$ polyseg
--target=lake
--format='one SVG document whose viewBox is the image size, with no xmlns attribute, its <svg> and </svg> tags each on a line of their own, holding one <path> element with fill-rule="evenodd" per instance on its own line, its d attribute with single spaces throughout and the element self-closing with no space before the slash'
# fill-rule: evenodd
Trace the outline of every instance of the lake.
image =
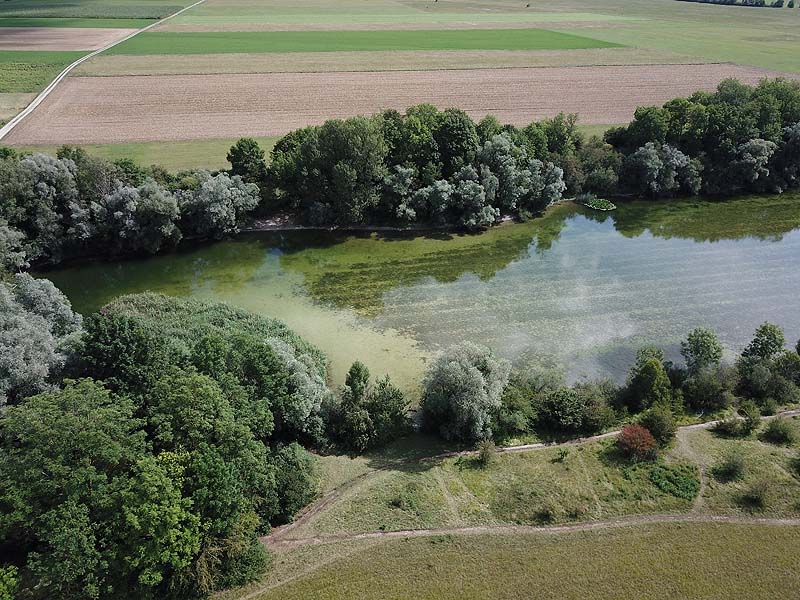
<svg viewBox="0 0 800 600">
<path fill-rule="evenodd" d="M 387 373 L 406 390 L 416 390 L 427 362 L 441 348 L 466 339 L 487 345 L 519 367 L 558 364 L 573 378 L 606 376 L 622 381 L 639 345 L 659 343 L 671 359 L 679 359 L 679 342 L 696 325 L 714 328 L 728 351 L 738 353 L 765 319 L 783 326 L 792 345 L 800 335 L 800 193 L 763 197 L 751 197 L 722 202 L 690 201 L 622 203 L 616 211 L 604 213 L 569 204 L 554 206 L 545 216 L 526 223 L 502 225 L 481 234 L 353 234 L 303 231 L 248 233 L 233 239 L 140 260 L 81 264 L 44 273 L 67 294 L 76 309 L 87 315 L 118 295 L 147 290 L 227 302 L 281 320 L 328 353 L 333 381 L 339 383 L 352 360 L 363 360 L 375 376 Z"/>
</svg>

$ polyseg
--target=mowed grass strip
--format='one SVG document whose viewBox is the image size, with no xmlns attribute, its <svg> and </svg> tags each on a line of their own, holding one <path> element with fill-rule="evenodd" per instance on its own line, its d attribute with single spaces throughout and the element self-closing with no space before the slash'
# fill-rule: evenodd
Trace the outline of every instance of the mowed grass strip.
<svg viewBox="0 0 800 600">
<path fill-rule="evenodd" d="M 339 600 L 367 598 L 433 600 L 511 599 L 564 600 L 660 600 L 667 598 L 750 600 L 800 597 L 800 572 L 796 567 L 796 551 L 800 544 L 800 527 L 767 525 L 694 523 L 690 524 L 656 524 L 564 534 L 491 533 L 467 535 L 462 534 L 326 545 L 301 549 L 278 555 L 274 570 L 264 581 L 220 595 L 220 600 L 233 600 L 246 597 L 254 600 L 291 599 Z"/>
<path fill-rule="evenodd" d="M 159 165 L 171 171 L 187 170 L 196 168 L 223 169 L 231 167 L 226 159 L 228 150 L 239 138 L 226 138 L 222 139 L 212 139 L 181 141 L 140 142 L 111 144 L 93 144 L 80 146 L 91 155 L 110 160 L 131 159 L 142 166 Z M 13 148 L 18 151 L 35 153 L 40 152 L 55 155 L 60 145 L 43 145 L 39 146 L 17 146 Z M 268 153 L 279 138 L 275 137 L 258 137 L 257 140 L 262 147 Z M 4 106 L 0 96 L 0 109 Z"/>
<path fill-rule="evenodd" d="M 5 17 L 0 19 L 0 28 L 9 27 L 45 27 L 68 28 L 108 28 L 139 29 L 151 24 L 158 19 L 96 18 L 66 18 L 32 17 L 28 18 L 22 17 Z"/>
<path fill-rule="evenodd" d="M 531 50 L 603 48 L 620 47 L 622 45 L 573 34 L 533 28 L 529 29 L 352 31 L 220 32 L 201 32 L 179 33 L 147 32 L 109 50 L 108 54 L 146 55 L 232 53 L 281 53 L 304 52 L 437 50 Z"/>
<path fill-rule="evenodd" d="M 0 51 L 0 93 L 13 93 L 36 92 L 46 85 L 66 66 L 87 53 L 82 51 Z"/>
</svg>

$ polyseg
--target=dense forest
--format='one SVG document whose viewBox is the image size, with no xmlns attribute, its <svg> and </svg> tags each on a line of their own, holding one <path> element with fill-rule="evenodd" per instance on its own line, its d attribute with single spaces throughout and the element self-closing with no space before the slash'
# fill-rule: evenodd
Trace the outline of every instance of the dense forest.
<svg viewBox="0 0 800 600">
<path fill-rule="evenodd" d="M 385 225 L 484 229 L 507 217 L 522 219 L 538 214 L 554 202 L 580 194 L 621 197 L 665 198 L 698 194 L 718 196 L 756 192 L 778 193 L 798 185 L 800 172 L 800 82 L 773 79 L 752 87 L 728 79 L 714 93 L 701 92 L 667 102 L 663 107 L 639 107 L 631 123 L 587 140 L 578 130 L 576 115 L 562 115 L 520 128 L 502 124 L 489 115 L 477 123 L 461 110 L 419 105 L 402 114 L 392 109 L 371 117 L 355 117 L 297 130 L 277 141 L 267 162 L 264 150 L 252 139 L 242 139 L 229 150 L 229 172 L 190 171 L 172 174 L 156 166 L 143 168 L 128 160 L 111 162 L 95 158 L 78 148 L 63 147 L 56 156 L 19 154 L 7 148 L 0 150 L 0 260 L 4 269 L 19 270 L 32 263 L 56 263 L 66 258 L 98 255 L 109 257 L 156 252 L 173 247 L 182 239 L 217 239 L 237 232 L 252 215 L 290 211 L 298 221 L 319 226 Z"/>
</svg>

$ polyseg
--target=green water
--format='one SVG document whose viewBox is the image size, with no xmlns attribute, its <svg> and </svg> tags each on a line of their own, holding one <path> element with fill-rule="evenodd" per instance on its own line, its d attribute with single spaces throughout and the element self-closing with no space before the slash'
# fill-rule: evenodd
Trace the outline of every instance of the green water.
<svg viewBox="0 0 800 600">
<path fill-rule="evenodd" d="M 388 373 L 407 390 L 414 390 L 429 358 L 439 349 L 457 341 L 470 340 L 486 344 L 518 365 L 558 362 L 573 378 L 584 375 L 622 378 L 639 344 L 658 342 L 676 359 L 679 342 L 691 328 L 702 325 L 716 329 L 729 351 L 740 351 L 758 324 L 768 319 L 781 325 L 793 343 L 800 335 L 800 194 L 724 202 L 625 203 L 609 214 L 569 205 L 559 205 L 542 218 L 527 223 L 504 225 L 479 235 L 351 235 L 315 232 L 250 233 L 233 240 L 142 260 L 81 265 L 46 273 L 84 314 L 95 310 L 117 295 L 148 290 L 224 301 L 281 319 L 329 354 L 333 381 L 339 382 L 351 361 L 361 358 L 375 374 Z"/>
</svg>

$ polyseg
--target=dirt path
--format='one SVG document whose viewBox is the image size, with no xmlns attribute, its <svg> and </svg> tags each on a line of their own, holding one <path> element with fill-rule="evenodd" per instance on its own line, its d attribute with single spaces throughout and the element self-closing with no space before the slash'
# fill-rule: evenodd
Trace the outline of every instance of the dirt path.
<svg viewBox="0 0 800 600">
<path fill-rule="evenodd" d="M 69 65 L 57 75 L 55 79 L 41 92 L 33 100 L 29 105 L 3 126 L 0 130 L 0 141 L 5 137 L 40 105 L 56 88 L 61 81 L 76 67 L 93 57 L 111 48 L 159 25 L 205 2 L 207 0 L 198 0 L 198 1 L 143 28 L 133 31 L 129 34 L 103 46 L 85 55 Z"/>
<path fill-rule="evenodd" d="M 272 549 L 288 549 L 311 544 L 317 544 L 335 541 L 369 540 L 374 539 L 424 537 L 452 534 L 474 535 L 478 534 L 497 533 L 554 534 L 584 531 L 589 531 L 655 523 L 719 523 L 752 524 L 780 526 L 800 526 L 800 518 L 769 518 L 734 516 L 717 516 L 682 513 L 676 514 L 637 515 L 600 521 L 591 521 L 571 524 L 548 526 L 520 525 L 498 525 L 474 526 L 388 531 L 379 531 L 349 534 L 323 534 L 301 539 L 267 540 L 267 545 Z"/>
<path fill-rule="evenodd" d="M 274 529 L 269 535 L 262 537 L 261 541 L 271 548 L 284 548 L 330 540 L 346 539 L 367 539 L 371 537 L 414 535 L 407 532 L 378 532 L 362 534 L 352 534 L 316 536 L 305 538 L 288 538 L 290 533 L 323 512 L 341 497 L 346 491 L 384 471 L 391 470 L 409 464 L 441 460 L 454 457 L 476 455 L 477 450 L 449 452 L 422 458 L 393 461 L 364 473 L 327 492 L 314 503 L 305 508 L 298 514 L 293 522 Z M 645 515 L 599 522 L 589 522 L 580 524 L 550 527 L 502 526 L 457 528 L 449 530 L 414 530 L 434 535 L 438 532 L 463 532 L 502 529 L 521 527 L 523 531 L 568 531 L 572 528 L 597 528 L 604 524 L 650 522 L 657 522 L 672 519 L 691 519 L 720 520 L 727 522 L 735 522 L 736 517 L 709 517 L 695 514 L 684 515 Z M 514 453 L 546 448 L 567 447 L 611 438 L 619 435 L 619 430 L 597 435 L 580 438 L 559 443 L 539 443 L 497 448 L 499 453 Z M 678 428 L 679 445 L 681 436 L 690 431 L 710 428 L 720 422 L 716 420 Z M 777 415 L 761 418 L 767 420 L 780 416 L 787 417 L 800 416 L 800 409 L 781 411 Z M 703 473 L 701 469 L 701 488 L 698 498 L 703 494 Z M 761 522 L 765 519 L 748 519 L 747 522 Z M 696 502 L 694 510 L 700 509 Z M 692 450 L 686 443 L 685 449 Z M 772 521 L 787 521 L 778 519 Z"/>
</svg>

